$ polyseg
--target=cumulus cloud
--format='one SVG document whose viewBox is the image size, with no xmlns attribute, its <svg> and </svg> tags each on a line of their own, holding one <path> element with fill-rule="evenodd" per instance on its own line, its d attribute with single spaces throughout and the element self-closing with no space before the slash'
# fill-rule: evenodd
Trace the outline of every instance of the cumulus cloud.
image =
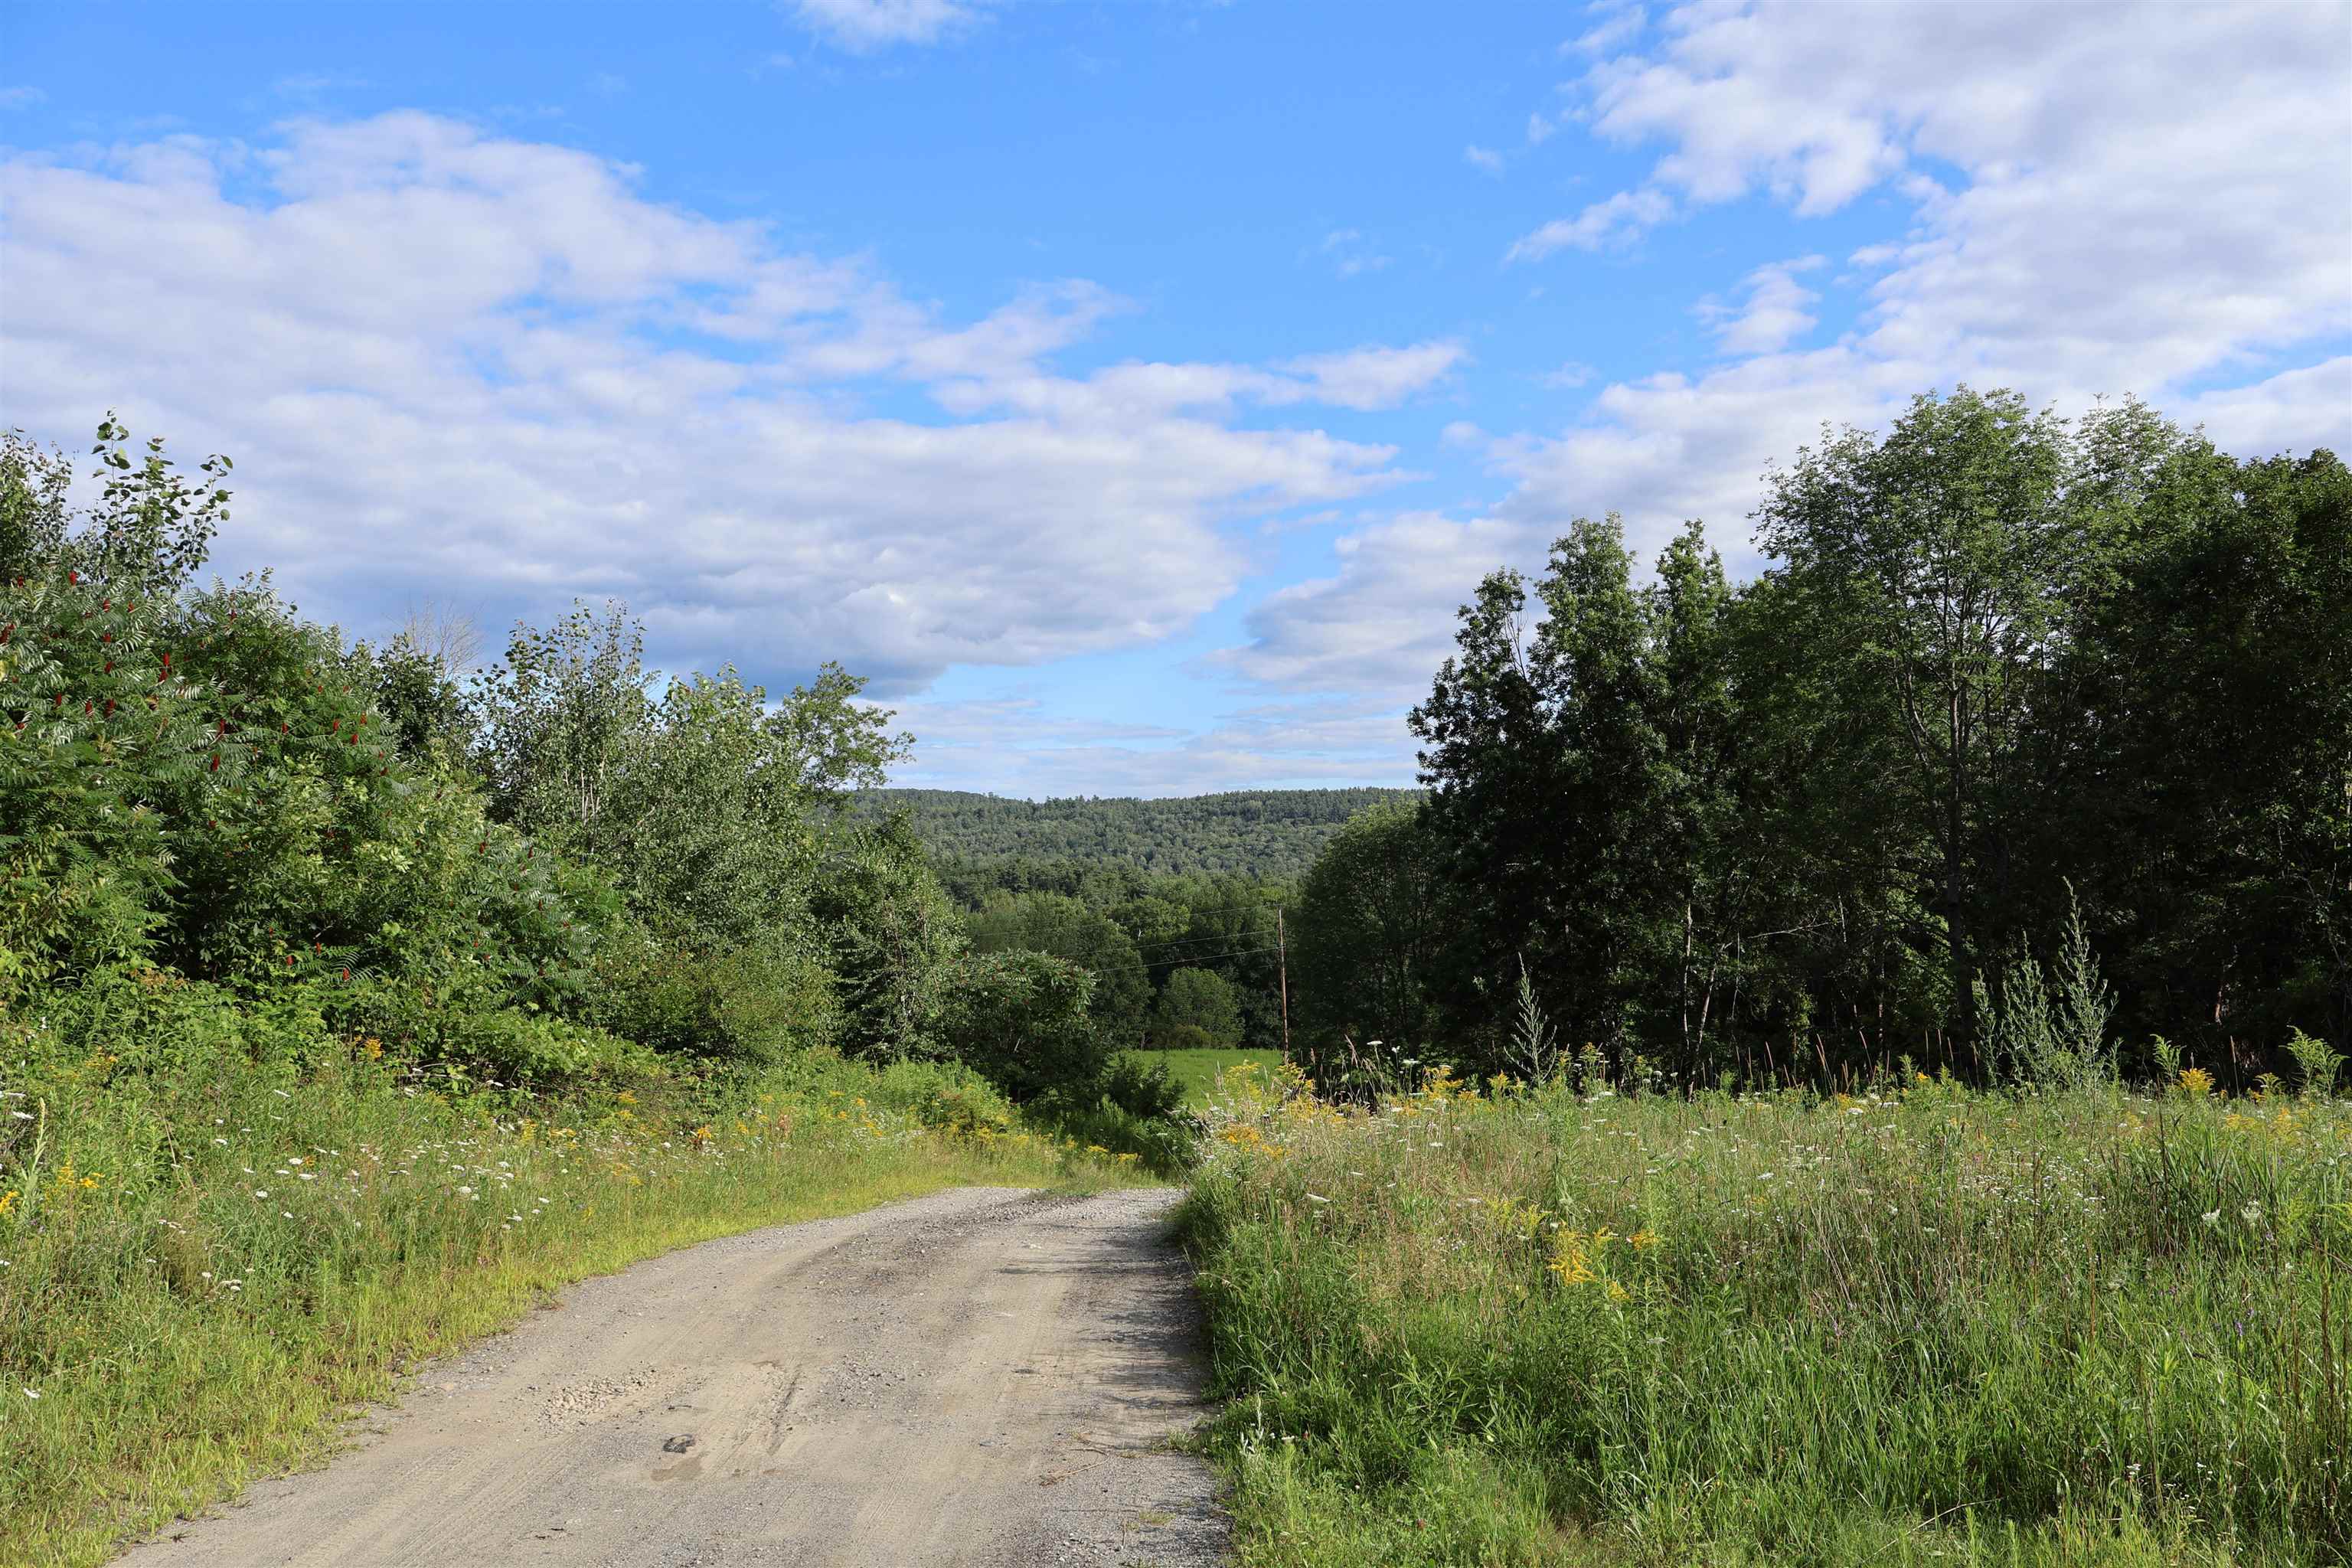
<svg viewBox="0 0 2352 1568">
<path fill-rule="evenodd" d="M 1373 694 L 1394 703 L 1423 687 L 1452 640 L 1452 612 L 1486 568 L 1524 557 L 1530 535 L 1523 523 L 1497 516 L 1458 521 L 1433 511 L 1402 514 L 1339 539 L 1336 574 L 1284 587 L 1252 607 L 1244 618 L 1250 643 L 1219 655 L 1220 661 L 1254 679 L 1294 690 Z"/>
<path fill-rule="evenodd" d="M 1567 430 L 1491 441 L 1486 453 L 1511 492 L 1482 515 L 1404 517 L 1341 537 L 1331 572 L 1265 600 L 1247 621 L 1251 641 L 1225 656 L 1242 670 L 1284 687 L 1412 695 L 1450 634 L 1449 613 L 1490 566 L 1533 563 L 1570 518 L 1622 510 L 1633 547 L 1647 556 L 1686 518 L 1704 517 L 1736 569 L 1757 569 L 1744 535 L 1761 473 L 1833 423 L 1883 424 L 1915 393 L 1964 380 L 2080 411 L 2100 394 L 2135 393 L 2248 455 L 2344 443 L 2352 359 L 2293 363 L 2352 331 L 2352 36 L 2341 7 L 1946 4 L 1860 8 L 1708 0 L 1664 16 L 1654 49 L 1600 59 L 1578 85 L 1596 135 L 1659 151 L 1645 180 L 1522 237 L 1509 260 L 1620 246 L 1688 207 L 1758 196 L 1810 218 L 1882 191 L 1898 215 L 1887 234 L 1850 252 L 1859 289 L 1856 322 L 1827 347 L 1794 348 L 1816 324 L 1818 258 L 1751 268 L 1727 302 L 1699 303 L 1730 363 L 1609 385 Z M 2265 378 L 2228 391 L 2207 388 L 2261 369 Z"/>
<path fill-rule="evenodd" d="M 1822 267 L 1825 258 L 1812 256 L 1758 268 L 1742 281 L 1747 298 L 1736 308 L 1709 298 L 1696 309 L 1715 332 L 1721 349 L 1731 355 L 1776 352 L 1817 325 L 1817 317 L 1808 310 L 1821 296 L 1796 281 L 1796 274 Z"/>
<path fill-rule="evenodd" d="M 0 323 L 13 420 L 53 439 L 80 437 L 108 407 L 186 452 L 231 450 L 244 482 L 221 565 L 273 563 L 307 609 L 372 627 L 414 597 L 457 598 L 494 626 L 583 597 L 625 596 L 646 616 L 665 660 L 707 665 L 727 656 L 779 679 L 835 657 L 902 691 L 958 663 L 1020 665 L 1151 641 L 1178 632 L 1231 591 L 1249 566 L 1231 528 L 1278 509 L 1357 498 L 1391 480 L 1391 451 L 1307 429 L 1239 426 L 1234 402 L 1262 384 L 1265 401 L 1378 407 L 1442 376 L 1458 347 L 1362 348 L 1281 369 L 1162 364 L 1068 379 L 1048 363 L 1120 303 L 1087 282 L 1040 285 L 974 321 L 945 321 L 858 260 L 788 253 L 758 224 L 722 222 L 643 198 L 629 169 L 572 149 L 489 135 L 449 120 L 408 112 L 352 123 L 303 123 L 258 149 L 175 140 L 123 148 L 85 164 L 21 157 L 0 166 L 0 200 L 10 213 L 10 305 Z M 936 398 L 945 420 L 875 412 L 893 387 Z"/>
<path fill-rule="evenodd" d="M 1464 154 L 1465 161 L 1485 173 L 1498 176 L 1504 173 L 1504 159 L 1499 152 L 1474 144 L 1465 146 Z"/>
<path fill-rule="evenodd" d="M 2323 447 L 2352 459 L 2352 356 L 2339 355 L 2308 367 L 2284 372 L 2245 386 L 2210 391 L 2170 405 L 2166 412 L 2183 422 L 2201 425 L 2215 444 L 2250 458 L 2267 458 L 2282 452 L 2304 453 Z"/>
</svg>

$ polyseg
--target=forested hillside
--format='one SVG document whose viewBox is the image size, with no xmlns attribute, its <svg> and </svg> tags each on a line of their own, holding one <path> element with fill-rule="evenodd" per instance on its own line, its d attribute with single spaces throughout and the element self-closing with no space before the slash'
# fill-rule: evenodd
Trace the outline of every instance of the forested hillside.
<svg viewBox="0 0 2352 1568">
<path fill-rule="evenodd" d="M 1074 798 L 1034 802 L 969 792 L 884 788 L 863 791 L 855 798 L 857 813 L 873 818 L 903 810 L 919 838 L 936 857 L 947 861 L 1061 860 L 1118 862 L 1160 874 L 1228 873 L 1287 881 L 1301 874 L 1342 823 L 1370 806 L 1419 792 L 1380 788 L 1271 790 L 1163 799 Z"/>
</svg>

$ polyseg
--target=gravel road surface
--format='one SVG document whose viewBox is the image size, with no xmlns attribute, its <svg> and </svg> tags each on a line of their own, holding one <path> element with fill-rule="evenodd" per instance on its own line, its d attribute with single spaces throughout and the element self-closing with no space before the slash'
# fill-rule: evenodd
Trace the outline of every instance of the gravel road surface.
<svg viewBox="0 0 2352 1568">
<path fill-rule="evenodd" d="M 1197 1326 L 1187 1271 L 1165 1238 L 1169 1190 L 1067 1198 L 1006 1189 L 961 1189 L 837 1219 L 774 1228 L 685 1249 L 575 1288 L 517 1329 L 424 1371 L 396 1408 L 374 1413 L 357 1446 L 320 1471 L 258 1484 L 226 1515 L 173 1526 L 121 1560 L 131 1568 L 446 1568 L 476 1564 L 910 1568 L 924 1564 L 1192 1568 L 1223 1561 L 1226 1533 L 1207 1468 L 1168 1445 L 1202 1419 Z"/>
</svg>

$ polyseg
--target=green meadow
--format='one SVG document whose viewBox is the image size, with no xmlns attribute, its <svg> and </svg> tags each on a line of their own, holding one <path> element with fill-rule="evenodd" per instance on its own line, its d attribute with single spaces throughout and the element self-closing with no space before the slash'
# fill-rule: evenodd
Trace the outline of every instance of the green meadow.
<svg viewBox="0 0 2352 1568">
<path fill-rule="evenodd" d="M 1216 1391 L 1229 1402 L 1210 1442 L 1234 1481 L 1242 1561 L 1259 1567 L 1430 1564 L 2119 1565 L 2343 1563 L 2352 1531 L 2352 1102 L 2316 1090 L 2226 1100 L 2193 1068 L 2159 1092 L 1996 1093 L 1918 1079 L 1856 1095 L 1702 1093 L 1691 1098 L 1463 1084 L 1439 1072 L 1421 1090 L 1348 1107 L 1318 1100 L 1299 1078 L 1249 1071 L 1231 1079 L 1185 1215 L 1211 1321 Z"/>
</svg>

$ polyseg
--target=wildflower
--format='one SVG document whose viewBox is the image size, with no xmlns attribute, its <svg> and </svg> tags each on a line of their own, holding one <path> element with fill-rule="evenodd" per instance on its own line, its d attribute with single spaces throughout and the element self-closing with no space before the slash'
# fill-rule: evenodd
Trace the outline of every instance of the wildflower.
<svg viewBox="0 0 2352 1568">
<path fill-rule="evenodd" d="M 1629 1246 L 1638 1251 L 1645 1250 L 1660 1244 L 1661 1238 L 1653 1231 L 1645 1227 L 1636 1230 L 1625 1238 Z"/>
<path fill-rule="evenodd" d="M 2203 1224 L 2210 1228 L 2216 1226 L 2220 1216 L 2220 1209 L 2204 1212 L 2200 1216 Z"/>
<path fill-rule="evenodd" d="M 2179 1075 L 2179 1087 L 2185 1092 L 2192 1096 L 2202 1096 L 2210 1092 L 2214 1083 L 2211 1074 L 2203 1068 L 2192 1067 L 2181 1069 Z"/>
</svg>

